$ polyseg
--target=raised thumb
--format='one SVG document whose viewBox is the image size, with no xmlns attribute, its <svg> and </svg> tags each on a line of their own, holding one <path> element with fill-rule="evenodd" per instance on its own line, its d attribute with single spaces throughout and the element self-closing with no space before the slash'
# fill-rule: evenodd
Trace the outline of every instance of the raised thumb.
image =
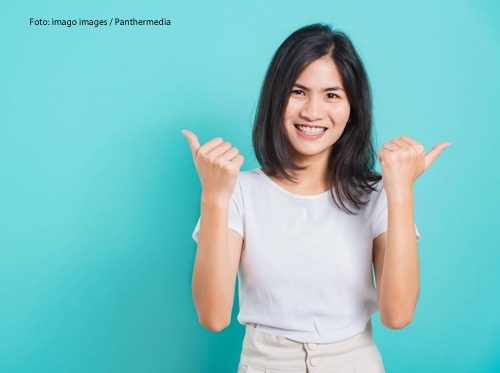
<svg viewBox="0 0 500 373">
<path fill-rule="evenodd" d="M 188 130 L 182 130 L 181 132 L 187 139 L 192 152 L 193 160 L 196 164 L 196 161 L 197 153 L 201 146 L 197 137 L 195 134 Z"/>
</svg>

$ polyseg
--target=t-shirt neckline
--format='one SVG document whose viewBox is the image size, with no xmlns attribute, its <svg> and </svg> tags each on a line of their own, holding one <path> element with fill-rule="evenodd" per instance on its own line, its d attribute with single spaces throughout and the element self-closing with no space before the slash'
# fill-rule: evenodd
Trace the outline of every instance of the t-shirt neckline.
<svg viewBox="0 0 500 373">
<path fill-rule="evenodd" d="M 321 198 L 330 194 L 332 190 L 329 190 L 317 195 L 300 195 L 292 193 L 288 191 L 279 185 L 275 182 L 259 168 L 256 168 L 257 173 L 264 177 L 265 180 L 272 186 L 279 191 L 291 197 L 299 199 L 314 199 Z M 332 189 L 335 190 L 335 187 Z"/>
</svg>

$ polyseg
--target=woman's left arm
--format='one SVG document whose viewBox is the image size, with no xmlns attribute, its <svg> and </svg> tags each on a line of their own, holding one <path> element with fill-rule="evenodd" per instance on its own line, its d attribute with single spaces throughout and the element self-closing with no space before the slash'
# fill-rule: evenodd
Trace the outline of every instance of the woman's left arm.
<svg viewBox="0 0 500 373">
<path fill-rule="evenodd" d="M 382 148 L 378 150 L 378 159 L 382 166 L 382 177 L 383 185 L 387 195 L 388 221 L 387 232 L 380 235 L 374 240 L 374 263 L 377 286 L 377 300 L 380 312 L 381 323 L 392 329 L 401 329 L 411 322 L 417 303 L 420 285 L 418 253 L 414 217 L 414 202 L 413 185 L 417 178 L 428 169 L 444 148 L 452 144 L 444 142 L 437 145 L 426 155 L 423 146 L 416 141 L 404 135 L 399 138 L 395 138 L 390 142 L 385 142 Z"/>
</svg>

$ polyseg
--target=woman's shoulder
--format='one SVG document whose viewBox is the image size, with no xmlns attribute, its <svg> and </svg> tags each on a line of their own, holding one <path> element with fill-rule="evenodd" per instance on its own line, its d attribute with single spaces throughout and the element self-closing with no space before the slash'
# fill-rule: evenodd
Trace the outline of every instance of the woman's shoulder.
<svg viewBox="0 0 500 373">
<path fill-rule="evenodd" d="M 261 170 L 257 168 L 249 170 L 241 171 L 240 171 L 238 175 L 238 181 L 243 184 L 244 183 L 248 183 L 258 179 L 259 177 L 259 170 Z"/>
<path fill-rule="evenodd" d="M 237 181 L 237 185 L 240 190 L 239 193 L 248 197 L 246 198 L 253 198 L 262 194 L 262 185 L 266 182 L 264 177 L 260 174 L 261 170 L 258 168 L 242 171 L 239 172 Z"/>
<path fill-rule="evenodd" d="M 370 181 L 369 184 L 372 188 L 364 187 L 361 193 L 361 200 L 364 202 L 363 207 L 365 210 L 369 210 L 375 205 L 384 199 L 384 193 L 385 191 L 383 187 L 383 183 L 381 179 L 377 181 Z"/>
<path fill-rule="evenodd" d="M 375 182 L 371 185 L 376 189 L 370 192 L 369 202 L 368 205 L 372 207 L 381 203 L 385 203 L 383 202 L 387 199 L 382 179 L 379 179 L 381 180 Z"/>
</svg>

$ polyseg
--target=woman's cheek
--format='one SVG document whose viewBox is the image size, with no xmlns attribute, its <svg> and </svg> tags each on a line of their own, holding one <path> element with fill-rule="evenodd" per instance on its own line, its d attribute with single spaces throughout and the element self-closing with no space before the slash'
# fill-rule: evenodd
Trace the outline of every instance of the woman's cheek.
<svg viewBox="0 0 500 373">
<path fill-rule="evenodd" d="M 345 121 L 346 123 L 349 118 L 350 110 L 350 106 L 348 105 L 339 105 L 331 109 L 331 115 L 337 122 L 341 122 Z"/>
</svg>

